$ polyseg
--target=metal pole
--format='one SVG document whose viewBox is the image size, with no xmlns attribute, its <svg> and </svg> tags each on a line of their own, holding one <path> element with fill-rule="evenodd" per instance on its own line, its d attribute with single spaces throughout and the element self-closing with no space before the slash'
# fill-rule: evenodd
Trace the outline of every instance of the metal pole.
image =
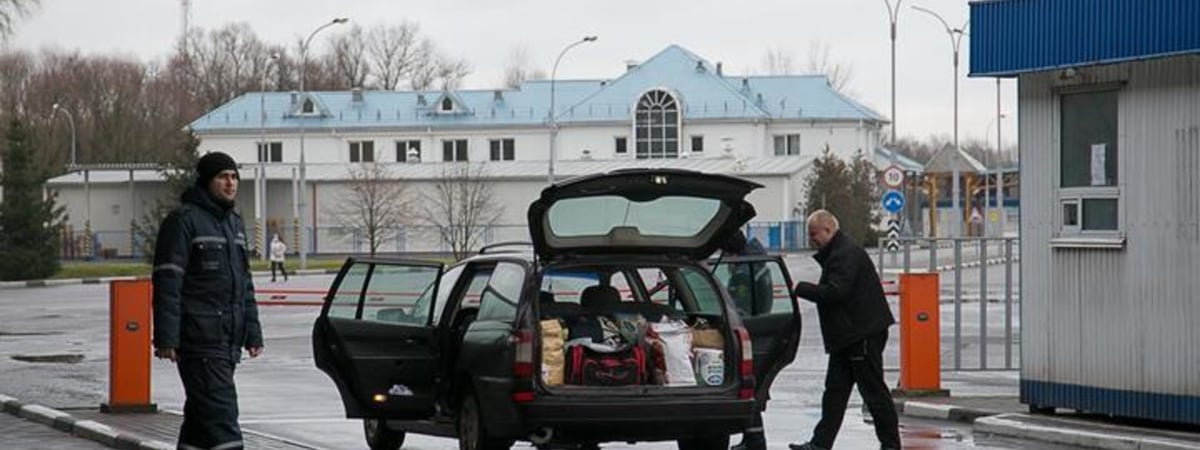
<svg viewBox="0 0 1200 450">
<path fill-rule="evenodd" d="M 962 242 L 959 238 L 954 238 L 954 358 L 956 370 L 961 370 L 962 366 L 961 356 L 961 351 L 962 347 L 961 342 L 962 335 L 961 331 L 962 319 L 962 298 L 961 294 L 962 274 Z"/>
<path fill-rule="evenodd" d="M 304 234 L 306 227 L 307 205 L 306 197 L 307 193 L 305 147 L 305 138 L 307 114 L 302 106 L 308 101 L 305 88 L 306 80 L 307 52 L 312 39 L 321 31 L 333 25 L 345 23 L 349 20 L 345 18 L 337 18 L 315 29 L 302 44 L 301 49 L 300 101 L 301 101 L 300 117 L 299 156 L 299 187 L 300 191 L 299 200 L 299 233 Z M 308 241 L 302 236 L 299 240 L 299 256 L 301 269 L 307 269 L 307 261 Z"/>
<path fill-rule="evenodd" d="M 1003 163 L 997 169 L 997 191 L 996 195 L 999 214 L 998 229 L 999 227 L 999 236 L 1004 236 L 1006 229 L 1006 210 L 1004 204 L 1004 180 Z M 997 117 L 999 117 L 997 127 L 997 155 L 1003 155 L 1002 140 L 1002 113 L 1000 113 L 1001 93 L 1001 79 L 997 77 Z"/>
<path fill-rule="evenodd" d="M 955 219 L 954 237 L 963 237 L 963 214 L 960 208 L 961 191 L 960 184 L 960 180 L 961 176 L 958 164 L 955 164 L 953 168 L 952 196 L 953 198 L 953 211 Z M 954 50 L 953 59 L 953 66 L 954 74 L 953 78 L 954 94 L 954 121 L 953 130 L 954 148 L 957 156 L 961 156 L 961 150 L 959 145 L 958 124 L 958 80 L 957 76 L 959 55 L 957 45 Z"/>
<path fill-rule="evenodd" d="M 934 11 L 914 5 L 913 9 L 929 14 L 938 20 L 944 27 L 952 44 L 953 56 L 954 116 L 954 148 L 957 157 L 961 155 L 958 136 L 958 80 L 959 52 L 962 38 L 969 23 L 964 23 L 963 28 L 954 29 L 939 15 Z M 960 184 L 961 172 L 956 164 L 952 171 L 952 211 L 955 215 L 954 220 L 955 225 L 952 231 L 954 237 L 962 237 L 963 214 L 960 208 Z"/>
<path fill-rule="evenodd" d="M 85 240 L 87 247 L 86 251 L 89 256 L 94 257 L 96 256 L 94 250 L 94 238 L 92 230 L 91 217 L 90 186 L 90 171 L 84 168 L 85 209 L 85 230 L 86 236 Z"/>
<path fill-rule="evenodd" d="M 1012 330 L 1013 280 L 1012 267 L 1013 263 L 1012 254 L 1012 239 L 1004 238 L 1005 254 L 1005 362 L 1005 369 L 1012 369 Z"/>
<path fill-rule="evenodd" d="M 937 259 L 937 252 L 938 242 L 935 236 L 934 238 L 930 238 L 929 243 L 930 244 L 929 249 L 930 254 L 929 265 L 929 272 L 934 273 L 938 273 L 937 266 L 938 268 Z"/>
<path fill-rule="evenodd" d="M 891 56 L 891 118 L 892 122 L 891 127 L 891 142 L 894 146 L 897 140 L 896 124 L 897 120 L 896 111 L 896 48 L 897 28 L 898 12 L 903 0 L 898 0 L 893 8 L 889 0 L 884 0 L 888 10 L 890 26 Z M 893 158 L 893 164 L 896 160 Z"/>
<path fill-rule="evenodd" d="M 129 245 L 130 257 L 132 258 L 136 257 L 136 245 L 135 241 L 136 233 L 136 207 L 134 185 L 134 169 L 129 169 L 129 182 L 128 186 L 130 222 L 130 241 Z"/>
<path fill-rule="evenodd" d="M 299 207 L 299 191 L 297 177 L 296 178 L 297 169 L 293 167 L 292 170 L 292 187 L 293 209 L 292 213 L 293 223 L 293 248 L 299 251 L 301 238 L 299 220 L 300 220 Z"/>
<path fill-rule="evenodd" d="M 258 162 L 255 174 L 255 247 L 262 261 L 267 259 L 265 248 L 265 227 L 263 223 L 263 216 L 266 208 L 264 193 L 265 179 L 264 153 L 269 153 L 265 135 L 265 75 L 260 85 L 260 137 L 257 147 L 257 156 Z"/>
<path fill-rule="evenodd" d="M 988 295 L 988 286 L 987 273 L 988 269 L 987 258 L 987 237 L 985 236 L 980 238 L 980 300 L 980 353 L 981 357 L 980 368 L 987 370 L 987 355 L 988 317 L 987 313 Z"/>
<path fill-rule="evenodd" d="M 597 36 L 587 36 L 566 46 L 560 53 L 556 59 L 552 71 L 550 82 L 550 102 L 548 114 L 548 121 L 550 128 L 550 136 L 547 180 L 549 184 L 553 184 L 555 179 L 554 169 L 554 165 L 556 157 L 557 126 L 555 109 L 556 77 L 557 69 L 562 59 L 569 50 L 581 44 L 597 40 Z"/>
</svg>

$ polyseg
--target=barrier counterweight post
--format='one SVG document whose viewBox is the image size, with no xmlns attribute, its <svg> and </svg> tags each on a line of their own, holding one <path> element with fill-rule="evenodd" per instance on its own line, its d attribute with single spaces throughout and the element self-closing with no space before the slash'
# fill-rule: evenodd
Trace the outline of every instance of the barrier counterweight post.
<svg viewBox="0 0 1200 450">
<path fill-rule="evenodd" d="M 149 279 L 111 281 L 110 287 L 110 360 L 108 401 L 101 405 L 101 411 L 108 413 L 148 413 L 157 411 L 156 405 L 150 402 L 151 372 L 151 337 L 152 321 L 151 316 L 152 286 Z"/>
<path fill-rule="evenodd" d="M 908 273 L 900 275 L 900 388 L 896 394 L 907 396 L 944 396 L 950 393 L 942 389 L 940 383 L 940 304 L 939 297 L 940 285 L 938 273 Z"/>
</svg>

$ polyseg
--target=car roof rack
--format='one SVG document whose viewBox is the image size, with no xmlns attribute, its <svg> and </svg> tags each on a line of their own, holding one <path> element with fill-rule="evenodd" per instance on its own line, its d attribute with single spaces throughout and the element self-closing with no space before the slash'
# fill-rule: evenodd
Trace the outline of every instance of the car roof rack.
<svg viewBox="0 0 1200 450">
<path fill-rule="evenodd" d="M 503 242 L 486 245 L 479 250 L 479 254 L 495 253 L 501 249 L 509 247 L 531 247 L 534 245 L 530 242 L 520 241 L 511 241 L 507 242 Z"/>
</svg>

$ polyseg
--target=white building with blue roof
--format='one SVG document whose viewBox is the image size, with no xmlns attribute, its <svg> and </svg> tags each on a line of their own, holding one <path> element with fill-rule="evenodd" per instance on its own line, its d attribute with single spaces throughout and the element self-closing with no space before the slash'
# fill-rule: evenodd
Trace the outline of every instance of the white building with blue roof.
<svg viewBox="0 0 1200 450">
<path fill-rule="evenodd" d="M 800 221 L 804 205 L 803 178 L 812 159 L 827 148 L 846 159 L 859 151 L 876 158 L 882 128 L 890 122 L 882 115 L 831 88 L 824 75 L 772 76 L 740 76 L 725 74 L 720 63 L 714 64 L 674 44 L 639 64 L 627 64 L 625 71 L 610 79 L 527 81 L 515 89 L 421 91 L 254 92 L 237 97 L 189 124 L 201 140 L 200 152 L 224 151 L 245 165 L 240 207 L 248 223 L 294 223 L 292 184 L 300 160 L 302 136 L 306 171 L 307 223 L 316 227 L 313 236 L 335 226 L 334 216 L 324 207 L 344 195 L 355 163 L 387 163 L 398 180 L 411 182 L 417 191 L 428 188 L 443 172 L 444 163 L 482 164 L 485 176 L 495 182 L 496 202 L 502 206 L 500 237 L 525 240 L 525 209 L 546 184 L 552 136 L 556 137 L 555 175 L 560 178 L 626 167 L 674 167 L 745 176 L 768 186 L 753 195 L 760 222 Z M 106 195 L 103 180 L 111 180 L 111 204 L 131 197 L 128 170 L 106 175 L 96 172 L 90 175 L 92 203 Z M 76 222 L 78 205 L 80 173 L 52 179 Z M 763 239 L 779 249 L 803 242 L 803 234 L 778 228 L 765 230 Z M 128 229 L 129 217 L 92 217 L 94 230 Z M 317 252 L 340 252 L 349 250 L 326 239 L 309 246 Z M 553 96 L 557 133 L 551 133 L 549 113 Z M 411 240 L 396 245 L 398 251 L 418 249 Z M 266 177 L 259 176 L 256 162 L 262 162 Z"/>
</svg>

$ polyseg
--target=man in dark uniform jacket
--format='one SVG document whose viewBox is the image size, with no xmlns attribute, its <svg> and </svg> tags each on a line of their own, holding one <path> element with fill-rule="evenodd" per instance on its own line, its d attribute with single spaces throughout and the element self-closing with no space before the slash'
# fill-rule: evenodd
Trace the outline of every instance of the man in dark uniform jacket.
<svg viewBox="0 0 1200 450">
<path fill-rule="evenodd" d="M 823 270 L 818 284 L 799 282 L 794 290 L 798 296 L 816 303 L 825 349 L 829 356 L 822 406 L 822 417 L 816 427 L 811 441 L 804 444 L 789 444 L 792 450 L 831 450 L 843 420 L 851 389 L 856 384 L 873 418 L 876 435 L 884 449 L 901 449 L 897 413 L 883 374 L 882 353 L 888 339 L 888 329 L 895 321 L 886 301 L 876 269 L 867 252 L 851 238 L 840 231 L 836 217 L 824 210 L 817 210 L 810 215 L 807 222 L 809 239 L 819 249 L 814 257 Z"/>
<path fill-rule="evenodd" d="M 227 154 L 216 152 L 204 155 L 198 162 L 196 183 L 183 194 L 181 206 L 166 217 L 160 225 L 154 256 L 153 284 L 154 342 L 156 356 L 176 363 L 185 391 L 184 419 L 178 441 L 179 449 L 242 449 L 243 445 L 238 420 L 237 392 L 234 383 L 234 370 L 245 348 L 251 358 L 259 357 L 263 349 L 263 339 L 255 301 L 243 223 L 233 208 L 239 180 L 236 162 Z"/>
</svg>

